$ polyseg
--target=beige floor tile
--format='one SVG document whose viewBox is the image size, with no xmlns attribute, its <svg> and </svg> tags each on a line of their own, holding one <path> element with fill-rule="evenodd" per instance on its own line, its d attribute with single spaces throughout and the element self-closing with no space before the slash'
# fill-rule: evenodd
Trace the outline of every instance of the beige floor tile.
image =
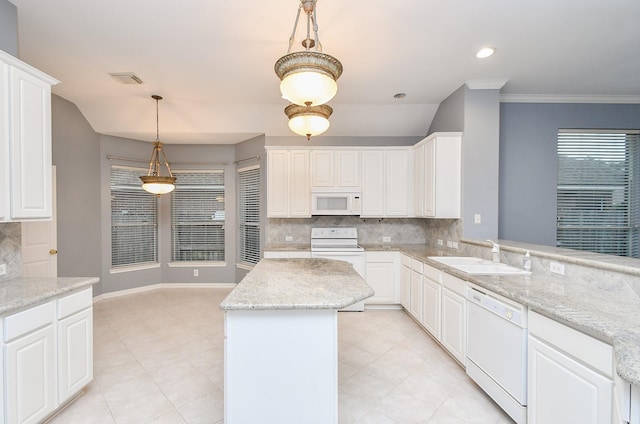
<svg viewBox="0 0 640 424">
<path fill-rule="evenodd" d="M 178 407 L 179 412 L 188 424 L 207 424 L 216 423 L 224 418 L 223 406 L 223 401 L 224 397 L 222 391 L 218 389 L 188 403 Z"/>
<path fill-rule="evenodd" d="M 177 410 L 171 410 L 171 411 L 158 417 L 154 418 L 149 421 L 145 421 L 144 424 L 186 424 L 186 421 L 182 417 Z"/>
</svg>

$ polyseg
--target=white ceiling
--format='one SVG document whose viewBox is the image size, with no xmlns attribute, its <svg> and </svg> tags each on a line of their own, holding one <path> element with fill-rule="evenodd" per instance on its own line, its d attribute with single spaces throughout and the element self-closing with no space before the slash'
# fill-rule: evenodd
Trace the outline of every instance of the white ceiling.
<svg viewBox="0 0 640 424">
<path fill-rule="evenodd" d="M 544 99 L 640 103 L 640 0 L 486 0 L 372 0 L 365 2 L 346 0 L 318 0 L 317 13 L 323 51 L 338 58 L 344 67 L 337 95 L 329 104 L 335 109 L 326 136 L 425 136 L 439 103 L 468 80 L 508 80 L 502 89 L 503 99 Z M 155 104 L 150 94 L 160 94 L 165 98 L 160 104 L 160 139 L 170 143 L 236 143 L 258 135 L 291 136 L 273 65 L 285 52 L 299 2 L 295 0 L 247 1 L 221 0 L 88 0 L 9 0 L 18 7 L 19 58 L 62 81 L 52 91 L 77 105 L 96 132 L 151 141 L 155 138 Z M 112 72 L 134 72 L 145 82 L 141 85 L 121 85 L 108 75 Z M 496 55 L 484 60 L 475 59 L 475 51 L 486 45 L 497 47 Z M 398 92 L 408 93 L 402 100 L 392 98 Z M 303 38 L 303 26 L 299 26 L 297 41 Z"/>
</svg>

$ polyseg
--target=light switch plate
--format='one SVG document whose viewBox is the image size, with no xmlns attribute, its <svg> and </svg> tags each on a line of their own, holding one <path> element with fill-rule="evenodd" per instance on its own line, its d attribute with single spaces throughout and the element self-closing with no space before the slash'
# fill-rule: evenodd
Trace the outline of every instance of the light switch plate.
<svg viewBox="0 0 640 424">
<path fill-rule="evenodd" d="M 565 271 L 564 268 L 565 268 L 563 264 L 551 261 L 550 264 L 550 272 L 561 275 L 564 275 Z"/>
<path fill-rule="evenodd" d="M 7 271 L 6 264 L 0 264 L 0 275 L 6 275 Z"/>
<path fill-rule="evenodd" d="M 293 237 L 291 236 L 286 236 L 285 239 L 286 242 L 291 242 L 293 241 Z"/>
<path fill-rule="evenodd" d="M 382 239 L 383 242 L 391 242 L 391 237 L 387 236 L 383 236 Z"/>
</svg>

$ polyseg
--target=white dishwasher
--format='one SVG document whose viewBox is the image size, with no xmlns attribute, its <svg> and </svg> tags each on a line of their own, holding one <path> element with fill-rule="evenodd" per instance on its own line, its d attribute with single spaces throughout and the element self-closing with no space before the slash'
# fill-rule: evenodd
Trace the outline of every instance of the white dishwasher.
<svg viewBox="0 0 640 424">
<path fill-rule="evenodd" d="M 517 424 L 526 424 L 527 384 L 527 312 L 525 307 L 498 295 L 474 285 L 469 285 L 467 294 L 468 304 L 468 328 L 466 372 L 486 393 L 496 401 Z"/>
</svg>

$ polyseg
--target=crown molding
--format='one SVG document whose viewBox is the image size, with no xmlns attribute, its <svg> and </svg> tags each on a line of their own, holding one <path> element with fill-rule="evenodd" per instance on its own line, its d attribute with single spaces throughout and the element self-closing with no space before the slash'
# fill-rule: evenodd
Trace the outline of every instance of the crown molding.
<svg viewBox="0 0 640 424">
<path fill-rule="evenodd" d="M 571 95 L 533 94 L 501 94 L 500 98 L 500 102 L 507 103 L 590 103 L 617 104 L 640 104 L 640 96 L 634 95 L 622 95 L 618 96 L 612 95 L 607 96 L 603 95 Z"/>
</svg>

